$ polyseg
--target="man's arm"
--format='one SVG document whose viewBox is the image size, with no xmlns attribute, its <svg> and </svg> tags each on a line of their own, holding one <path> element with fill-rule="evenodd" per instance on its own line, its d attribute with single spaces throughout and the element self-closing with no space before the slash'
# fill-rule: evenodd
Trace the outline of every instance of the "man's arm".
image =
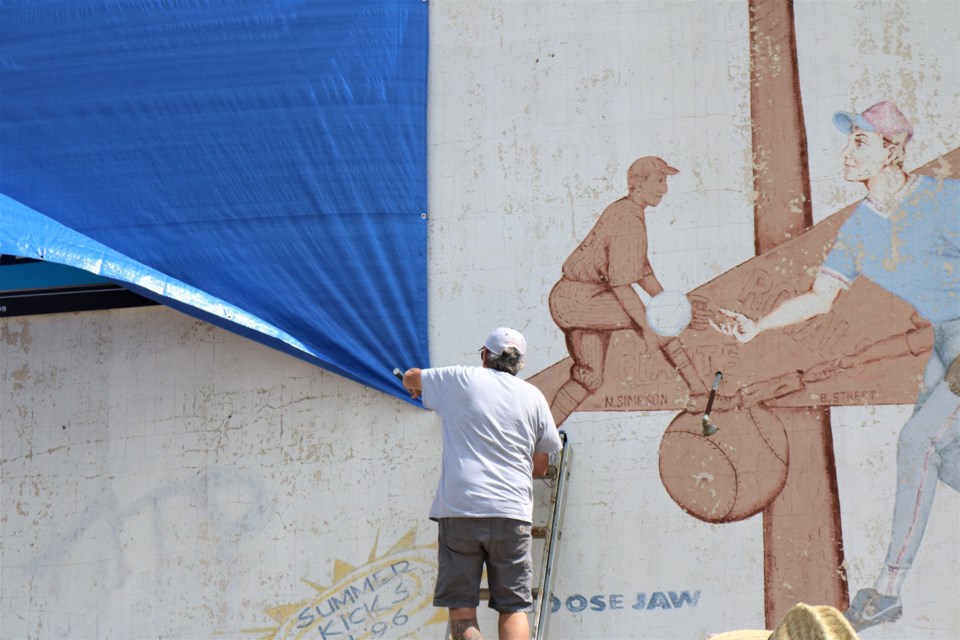
<svg viewBox="0 0 960 640">
<path fill-rule="evenodd" d="M 559 451 L 563 446 L 559 430 L 555 423 L 546 398 L 540 393 L 541 398 L 537 421 L 539 434 L 532 455 L 533 467 L 532 474 L 533 478 L 543 478 L 548 472 L 551 451 Z"/>
<path fill-rule="evenodd" d="M 415 399 L 419 397 L 422 391 L 421 368 L 411 368 L 406 371 L 403 376 L 403 385 L 411 395 L 411 398 Z"/>
<path fill-rule="evenodd" d="M 611 288 L 621 305 L 636 325 L 640 327 L 649 341 L 651 337 L 656 339 L 656 345 L 661 351 L 669 363 L 676 368 L 691 390 L 692 394 L 705 397 L 709 390 L 698 374 L 683 345 L 677 337 L 660 337 L 647 326 L 646 317 L 646 310 L 638 295 L 630 285 L 622 285 Z M 645 277 L 643 282 L 655 290 L 654 294 L 662 292 L 662 287 L 653 275 Z"/>
<path fill-rule="evenodd" d="M 653 297 L 664 291 L 664 288 L 657 278 L 655 274 L 652 272 L 642 278 L 638 284 L 652 297 Z"/>
<path fill-rule="evenodd" d="M 719 311 L 729 318 L 718 325 L 711 320 L 711 325 L 718 331 L 743 343 L 749 342 L 762 331 L 783 327 L 827 313 L 843 288 L 842 283 L 835 278 L 820 271 L 817 275 L 809 291 L 786 301 L 756 322 L 743 314 L 725 309 Z"/>
<path fill-rule="evenodd" d="M 532 476 L 535 478 L 543 478 L 547 473 L 549 465 L 549 454 L 543 453 L 533 453 L 533 471 Z"/>
<path fill-rule="evenodd" d="M 921 317 L 915 313 L 911 319 L 916 327 L 902 334 L 894 335 L 872 343 L 852 354 L 839 355 L 813 366 L 802 374 L 802 382 L 818 382 L 829 378 L 842 371 L 865 366 L 880 361 L 894 359 L 907 356 L 917 356 L 930 350 L 929 329 L 920 327 Z"/>
<path fill-rule="evenodd" d="M 648 330 L 646 322 L 646 309 L 639 295 L 636 293 L 631 285 L 619 285 L 609 288 L 613 293 L 624 310 L 635 324 L 644 331 Z"/>
</svg>

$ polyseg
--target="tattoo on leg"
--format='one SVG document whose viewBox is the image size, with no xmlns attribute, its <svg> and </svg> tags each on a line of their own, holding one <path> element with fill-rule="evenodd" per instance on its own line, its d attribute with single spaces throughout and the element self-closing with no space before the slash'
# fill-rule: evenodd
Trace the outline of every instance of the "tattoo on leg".
<svg viewBox="0 0 960 640">
<path fill-rule="evenodd" d="M 451 635 L 452 640 L 483 640 L 480 632 L 477 617 L 450 621 Z"/>
</svg>

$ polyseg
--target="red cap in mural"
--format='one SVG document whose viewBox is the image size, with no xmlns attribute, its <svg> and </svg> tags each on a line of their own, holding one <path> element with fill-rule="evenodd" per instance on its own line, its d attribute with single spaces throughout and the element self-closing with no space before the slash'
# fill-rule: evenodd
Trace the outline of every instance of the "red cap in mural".
<svg viewBox="0 0 960 640">
<path fill-rule="evenodd" d="M 663 159 L 653 156 L 647 156 L 639 159 L 632 163 L 627 172 L 628 180 L 634 177 L 642 179 L 661 173 L 669 175 L 679 174 L 679 170 L 667 164 Z"/>
<path fill-rule="evenodd" d="M 855 127 L 865 131 L 876 131 L 889 141 L 905 143 L 912 139 L 913 129 L 909 121 L 893 102 L 883 101 L 870 107 L 859 114 L 848 112 L 836 112 L 833 117 L 834 124 L 843 132 L 849 134 Z"/>
</svg>

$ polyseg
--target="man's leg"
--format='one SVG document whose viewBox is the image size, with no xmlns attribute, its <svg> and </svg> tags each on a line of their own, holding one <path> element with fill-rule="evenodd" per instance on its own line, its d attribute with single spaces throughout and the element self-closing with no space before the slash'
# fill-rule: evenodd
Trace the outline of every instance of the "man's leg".
<svg viewBox="0 0 960 640">
<path fill-rule="evenodd" d="M 555 423 L 560 426 L 570 414 L 578 408 L 580 404 L 596 391 L 603 384 L 606 352 L 610 334 L 606 332 L 580 329 L 571 329 L 566 332 L 566 340 L 569 353 L 574 362 L 571 368 L 570 378 L 558 391 L 550 406 Z"/>
<path fill-rule="evenodd" d="M 921 542 L 937 487 L 939 473 L 942 462 L 940 450 L 946 443 L 956 440 L 958 429 L 957 413 L 958 399 L 943 382 L 927 399 L 922 409 L 912 416 L 898 438 L 897 475 L 897 490 L 894 510 L 892 538 L 885 562 L 885 568 L 877 582 L 877 588 L 883 593 L 899 595 L 905 574 L 911 567 Z"/>
<path fill-rule="evenodd" d="M 875 586 L 879 592 L 898 596 L 905 576 L 912 564 L 920 545 L 936 490 L 942 462 L 941 452 L 959 441 L 956 409 L 960 401 L 950 387 L 948 377 L 950 365 L 960 351 L 960 321 L 950 321 L 934 328 L 934 348 L 925 367 L 921 388 L 913 414 L 899 434 L 897 454 L 897 489 L 894 509 L 892 535 L 884 569 Z"/>
<path fill-rule="evenodd" d="M 934 326 L 934 348 L 924 370 L 923 379 L 914 412 L 898 437 L 896 492 L 891 540 L 883 569 L 873 588 L 860 589 L 845 615 L 857 630 L 900 618 L 901 612 L 900 589 L 917 553 L 926 526 L 939 478 L 956 489 L 959 476 L 956 469 L 957 451 L 960 446 L 960 418 L 957 411 L 960 400 L 951 383 L 958 372 L 954 370 L 960 350 L 960 318 Z"/>
<path fill-rule="evenodd" d="M 438 523 L 438 570 L 433 605 L 448 608 L 451 637 L 455 640 L 482 640 L 476 615 L 484 557 L 481 540 L 489 536 L 490 519 L 478 518 L 441 518 Z"/>
<path fill-rule="evenodd" d="M 709 390 L 706 384 L 700 376 L 689 354 L 680 339 L 676 337 L 658 340 L 658 346 L 668 363 L 672 365 L 688 385 L 692 395 L 702 397 L 704 403 Z M 698 411 L 705 410 L 705 404 L 696 410 Z"/>
<path fill-rule="evenodd" d="M 489 606 L 499 612 L 498 631 L 500 640 L 529 640 L 529 624 L 527 614 L 532 611 L 534 603 L 531 588 L 532 570 L 531 541 L 531 524 L 498 517 L 495 532 L 488 547 L 487 576 L 491 594 Z"/>
<path fill-rule="evenodd" d="M 860 589 L 845 615 L 857 631 L 877 624 L 897 620 L 902 614 L 900 590 L 920 546 L 936 491 L 942 463 L 941 450 L 945 447 L 954 447 L 960 437 L 960 425 L 958 421 L 958 397 L 952 394 L 945 383 L 941 383 L 926 399 L 923 405 L 906 424 L 898 439 L 897 472 L 897 484 L 891 540 L 883 568 L 873 588 Z"/>
<path fill-rule="evenodd" d="M 499 613 L 498 628 L 499 640 L 529 640 L 529 624 L 528 615 L 523 612 L 515 612 L 511 613 Z"/>
<path fill-rule="evenodd" d="M 449 620 L 451 640 L 482 640 L 476 613 L 476 608 L 449 608 Z"/>
</svg>

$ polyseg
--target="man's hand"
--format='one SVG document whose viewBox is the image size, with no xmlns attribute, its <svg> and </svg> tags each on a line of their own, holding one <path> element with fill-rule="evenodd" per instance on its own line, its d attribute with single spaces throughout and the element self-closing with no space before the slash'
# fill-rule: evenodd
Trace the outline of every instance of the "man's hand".
<svg viewBox="0 0 960 640">
<path fill-rule="evenodd" d="M 701 295 L 695 294 L 689 294 L 687 296 L 692 308 L 692 317 L 689 326 L 689 328 L 695 331 L 700 332 L 704 331 L 709 328 L 712 319 L 715 313 L 707 298 Z"/>
<path fill-rule="evenodd" d="M 743 314 L 722 308 L 720 308 L 720 313 L 727 316 L 727 319 L 722 319 L 719 325 L 710 319 L 710 325 L 717 331 L 742 343 L 747 343 L 758 335 L 762 331 L 758 323 Z"/>
<path fill-rule="evenodd" d="M 422 389 L 421 373 L 421 369 L 417 368 L 411 368 L 406 371 L 403 376 L 403 385 L 410 394 L 412 399 L 416 399 L 420 397 Z"/>
</svg>

